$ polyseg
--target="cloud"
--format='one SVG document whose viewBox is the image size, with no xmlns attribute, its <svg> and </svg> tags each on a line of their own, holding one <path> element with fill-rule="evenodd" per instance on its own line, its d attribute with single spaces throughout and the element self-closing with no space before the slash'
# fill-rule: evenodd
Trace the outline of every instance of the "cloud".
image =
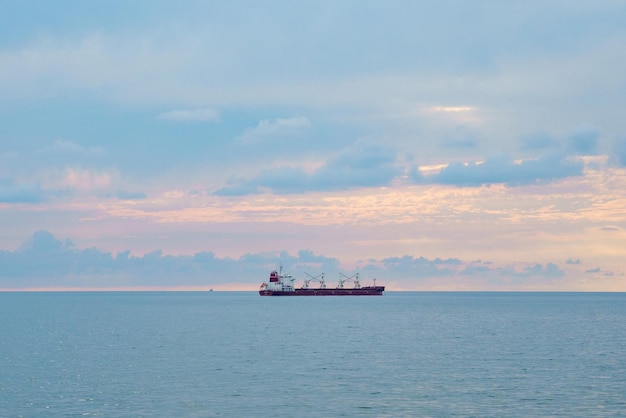
<svg viewBox="0 0 626 418">
<path fill-rule="evenodd" d="M 310 173 L 298 168 L 284 166 L 265 170 L 252 179 L 232 179 L 228 185 L 214 192 L 215 195 L 232 196 L 254 194 L 268 192 L 281 194 L 314 191 L 324 191 L 341 190 L 362 187 L 377 187 L 389 185 L 393 179 L 402 174 L 404 170 L 401 166 L 394 151 L 383 146 L 357 141 L 351 148 L 330 159 L 324 164 Z M 451 163 L 432 174 L 425 175 L 415 165 L 409 170 L 408 179 L 417 184 L 433 184 L 452 185 L 462 187 L 475 187 L 494 184 L 504 184 L 515 186 L 543 183 L 583 174 L 584 162 L 568 158 L 564 154 L 552 153 L 536 159 L 514 160 L 506 155 L 491 156 L 483 162 Z"/>
<path fill-rule="evenodd" d="M 271 137 L 278 137 L 294 135 L 306 129 L 310 128 L 311 124 L 308 118 L 300 116 L 289 118 L 278 118 L 274 120 L 262 120 L 253 128 L 248 129 L 241 135 L 237 139 L 242 142 L 250 142 L 259 141 Z"/>
<path fill-rule="evenodd" d="M 424 181 L 424 176 L 417 166 L 412 166 L 409 171 L 408 176 L 409 180 L 414 183 L 423 183 Z"/>
<path fill-rule="evenodd" d="M 36 256 L 49 255 L 55 255 L 72 250 L 74 246 L 72 242 L 68 240 L 62 241 L 56 239 L 50 232 L 43 230 L 36 232 L 25 242 L 21 245 L 17 252 L 19 254 L 24 254 L 29 253 Z"/>
<path fill-rule="evenodd" d="M 520 150 L 524 151 L 548 151 L 555 152 L 560 151 L 569 156 L 590 155 L 595 155 L 598 153 L 600 132 L 595 128 L 590 126 L 585 126 L 572 131 L 568 136 L 558 139 L 547 133 L 541 132 L 525 136 L 521 140 Z"/>
<path fill-rule="evenodd" d="M 577 265 L 581 264 L 581 260 L 579 259 L 574 259 L 570 258 L 566 260 L 566 264 L 571 265 Z"/>
<path fill-rule="evenodd" d="M 599 134 L 598 130 L 592 127 L 585 127 L 577 130 L 570 135 L 566 140 L 567 150 L 576 155 L 595 155 L 598 151 L 598 144 Z"/>
<path fill-rule="evenodd" d="M 60 186 L 83 192 L 90 192 L 96 190 L 106 189 L 111 185 L 112 179 L 112 174 L 105 172 L 95 172 L 95 171 L 78 168 L 67 168 L 60 180 Z"/>
<path fill-rule="evenodd" d="M 129 250 L 113 254 L 93 248 L 79 249 L 69 240 L 58 240 L 49 231 L 38 231 L 15 251 L 0 251 L 0 288 L 58 287 L 93 288 L 148 286 L 211 286 L 222 283 L 232 283 L 233 278 L 255 285 L 265 279 L 270 269 L 274 268 L 282 262 L 289 270 L 303 275 L 305 271 L 313 269 L 330 271 L 338 269 L 338 260 L 316 254 L 308 250 L 301 250 L 294 257 L 283 251 L 259 254 L 245 254 L 238 259 L 220 258 L 210 251 L 199 252 L 193 255 L 182 255 L 176 256 L 166 255 L 159 249 L 140 256 L 133 256 Z"/>
<path fill-rule="evenodd" d="M 45 151 L 55 151 L 59 152 L 75 154 L 91 156 L 98 156 L 106 154 L 104 148 L 100 146 L 90 147 L 85 147 L 68 140 L 58 139 L 54 141 L 54 142 L 51 148 L 49 148 Z"/>
<path fill-rule="evenodd" d="M 433 106 L 426 109 L 434 112 L 453 113 L 470 112 L 475 110 L 473 107 L 469 106 Z"/>
<path fill-rule="evenodd" d="M 158 119 L 164 120 L 184 122 L 189 121 L 219 121 L 220 118 L 218 113 L 215 109 L 211 108 L 199 108 L 197 109 L 174 110 L 162 113 L 158 115 Z"/>
<path fill-rule="evenodd" d="M 474 149 L 478 147 L 478 142 L 475 138 L 467 137 L 461 138 L 449 138 L 445 139 L 442 143 L 443 147 L 447 148 L 460 149 Z"/>
<path fill-rule="evenodd" d="M 621 231 L 621 228 L 620 228 L 616 226 L 607 226 L 599 228 L 599 230 L 607 232 L 614 232 Z"/>
<path fill-rule="evenodd" d="M 453 106 L 447 106 L 438 105 L 432 106 L 421 107 L 417 112 L 426 116 L 430 119 L 437 119 L 440 121 L 444 121 L 462 126 L 475 125 L 482 125 L 483 121 L 483 117 L 481 114 L 480 109 L 474 106 L 461 105 Z"/>
<path fill-rule="evenodd" d="M 545 277 L 549 278 L 562 277 L 564 273 L 557 265 L 553 263 L 549 263 L 544 266 L 538 263 L 533 265 L 525 267 L 521 272 L 515 272 L 511 275 L 518 277 Z"/>
<path fill-rule="evenodd" d="M 623 6 L 596 3 L 585 13 L 558 2 L 547 11 L 534 5 L 504 7 L 509 13 L 494 9 L 478 11 L 476 7 L 454 3 L 459 12 L 451 16 L 447 7 L 432 7 L 424 14 L 421 5 L 409 2 L 389 9 L 371 2 L 355 16 L 354 7 L 348 4 L 335 8 L 330 20 L 325 7 L 288 12 L 276 4 L 269 5 L 264 19 L 247 18 L 240 4 L 224 6 L 219 14 L 207 5 L 184 9 L 172 7 L 149 20 L 138 12 L 132 24 L 84 15 L 80 22 L 93 30 L 78 31 L 59 26 L 49 32 L 52 39 L 32 40 L 33 35 L 48 31 L 31 30 L 26 38 L 12 45 L 15 49 L 0 55 L 0 79 L 14 95 L 27 95 L 32 89 L 43 95 L 88 88 L 100 96 L 152 103 L 156 100 L 179 103 L 215 102 L 244 104 L 273 103 L 364 103 L 387 103 L 399 97 L 429 97 L 435 111 L 451 114 L 467 113 L 468 96 L 481 96 L 496 101 L 535 98 L 530 103 L 533 108 L 557 88 L 570 94 L 565 97 L 577 99 L 591 87 L 615 87 L 623 68 L 619 46 L 623 29 L 614 17 L 623 14 Z M 408 73 L 414 74 L 413 80 L 382 84 L 387 79 Z M 349 48 L 337 39 L 360 39 Z M 167 24 L 172 19 L 186 24 L 176 25 Z M 289 51 L 289 65 L 285 65 L 285 51 Z M 77 35 L 97 33 L 77 40 Z M 352 82 L 359 75 L 365 83 Z M 75 32 L 68 38 L 66 31 Z"/>
<path fill-rule="evenodd" d="M 460 186 L 477 186 L 501 183 L 513 186 L 529 184 L 555 180 L 575 176 L 583 175 L 583 162 L 571 160 L 562 155 L 556 154 L 551 154 L 537 159 L 529 159 L 518 162 L 505 155 L 491 157 L 480 163 L 473 162 L 469 163 L 450 163 L 438 173 L 425 180 L 430 183 Z"/>
<path fill-rule="evenodd" d="M 77 193 L 82 194 L 96 193 L 101 196 L 106 197 L 115 196 L 123 200 L 133 200 L 145 198 L 145 193 L 119 191 L 115 193 L 107 192 L 112 186 L 115 173 L 79 168 L 66 168 L 62 170 L 43 174 L 41 182 L 29 182 L 19 183 L 11 179 L 0 178 L 0 203 L 38 203 L 46 201 L 50 197 L 58 197 L 72 195 Z"/>
<path fill-rule="evenodd" d="M 266 170 L 253 179 L 236 181 L 234 185 L 217 190 L 214 194 L 224 196 L 256 194 L 267 192 L 282 194 L 300 193 L 316 189 L 312 182 L 312 176 L 300 169 L 291 167 L 279 167 L 274 169 Z"/>
<path fill-rule="evenodd" d="M 560 146 L 559 142 L 554 138 L 548 134 L 544 133 L 538 133 L 526 136 L 522 138 L 521 143 L 521 150 L 526 151 L 533 151 L 549 149 L 558 149 Z"/>
<path fill-rule="evenodd" d="M 133 192 L 119 191 L 114 194 L 114 196 L 121 200 L 141 200 L 146 198 L 147 197 L 146 193 L 142 192 Z"/>
<path fill-rule="evenodd" d="M 228 185 L 217 190 L 213 192 L 213 195 L 218 196 L 222 196 L 226 197 L 233 196 L 243 196 L 257 194 L 261 193 L 261 190 L 259 188 L 259 182 L 263 180 L 259 178 L 250 180 L 240 179 L 231 179 L 228 183 Z M 304 176 L 304 173 L 300 171 L 297 171 L 296 174 Z"/>
<path fill-rule="evenodd" d="M 457 258 L 433 258 L 406 256 L 367 260 L 357 269 L 342 271 L 338 259 L 317 254 L 310 250 L 300 250 L 294 255 L 284 251 L 245 254 L 237 258 L 220 258 L 210 251 L 203 251 L 190 255 L 166 255 L 159 249 L 140 256 L 133 256 L 130 250 L 121 251 L 116 254 L 102 251 L 96 248 L 78 249 L 71 240 L 58 240 L 50 232 L 43 230 L 35 233 L 15 251 L 0 251 L 0 288 L 72 287 L 77 288 L 111 288 L 144 286 L 149 287 L 214 286 L 222 284 L 233 284 L 233 277 L 237 278 L 239 284 L 247 284 L 248 288 L 253 288 L 266 278 L 269 271 L 281 264 L 301 281 L 307 273 L 315 275 L 325 272 L 327 283 L 342 272 L 350 275 L 361 272 L 362 282 L 374 277 L 388 283 L 400 281 L 409 286 L 418 284 L 426 280 L 443 280 L 442 283 L 450 283 L 448 279 L 453 278 L 459 283 L 483 283 L 487 278 L 497 288 L 499 279 L 508 278 L 518 280 L 539 280 L 559 278 L 565 274 L 555 263 L 512 264 L 500 267 L 489 261 L 467 262 Z"/>
<path fill-rule="evenodd" d="M 257 177 L 250 179 L 233 180 L 230 185 L 218 190 L 213 194 L 224 196 L 255 194 L 267 192 L 280 194 L 301 193 L 312 191 L 328 191 L 349 189 L 363 187 L 376 187 L 388 185 L 391 180 L 402 173 L 402 168 L 396 164 L 396 155 L 394 151 L 381 145 L 368 143 L 364 141 L 357 141 L 354 145 L 330 159 L 320 167 L 310 173 L 298 168 L 285 166 L 263 171 Z"/>
<path fill-rule="evenodd" d="M 114 261 L 110 253 L 104 253 L 94 248 L 78 250 L 70 240 L 60 241 L 47 231 L 38 231 L 15 252 L 5 252 L 1 254 L 3 267 L 0 271 L 0 280 L 4 287 L 25 287 L 55 284 L 62 286 L 67 286 L 74 283 L 73 277 L 78 275 L 87 278 L 87 280 L 75 282 L 80 287 L 89 287 L 90 283 L 89 277 L 111 274 L 115 269 Z"/>
<path fill-rule="evenodd" d="M 43 199 L 43 193 L 38 183 L 25 183 L 17 184 L 13 181 L 9 179 L 0 179 L 0 203 L 40 203 Z"/>
<path fill-rule="evenodd" d="M 618 161 L 621 166 L 626 166 L 626 137 L 618 139 L 616 139 L 613 143 L 613 151 L 616 156 Z"/>
<path fill-rule="evenodd" d="M 389 273 L 402 277 L 428 278 L 437 277 L 445 277 L 454 275 L 462 264 L 461 260 L 455 258 L 443 259 L 436 258 L 432 260 L 422 257 L 415 258 L 411 256 L 405 256 L 401 257 L 392 257 L 383 259 L 382 263 L 384 267 Z"/>
<path fill-rule="evenodd" d="M 441 258 L 429 259 L 422 257 L 416 258 L 409 256 L 387 258 L 382 260 L 384 266 L 391 273 L 401 276 L 418 277 L 429 278 L 433 277 L 466 276 L 473 276 L 480 277 L 489 274 L 497 276 L 507 276 L 515 278 L 524 277 L 561 277 L 564 273 L 555 263 L 549 263 L 544 266 L 541 264 L 537 263 L 519 268 L 515 265 L 511 265 L 503 267 L 494 266 L 493 263 L 485 262 L 471 263 L 473 262 L 465 262 L 457 258 L 439 259 Z"/>
</svg>

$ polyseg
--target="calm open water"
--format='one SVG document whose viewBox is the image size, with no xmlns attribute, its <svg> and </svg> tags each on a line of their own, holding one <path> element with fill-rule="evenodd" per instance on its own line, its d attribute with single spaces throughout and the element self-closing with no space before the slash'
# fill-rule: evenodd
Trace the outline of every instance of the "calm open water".
<svg viewBox="0 0 626 418">
<path fill-rule="evenodd" d="M 261 297 L 251 292 L 178 293 L 174 292 L 93 293 L 0 293 L 0 415 L 8 417 L 71 416 L 299 416 L 626 416 L 626 294 L 556 293 L 455 293 L 387 292 L 383 297 L 319 297 L 315 298 Z"/>
</svg>

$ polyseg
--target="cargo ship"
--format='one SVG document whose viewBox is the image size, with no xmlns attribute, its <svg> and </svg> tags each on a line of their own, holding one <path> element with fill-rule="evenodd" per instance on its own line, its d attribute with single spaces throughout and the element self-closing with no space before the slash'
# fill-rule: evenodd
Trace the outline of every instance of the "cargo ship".
<svg viewBox="0 0 626 418">
<path fill-rule="evenodd" d="M 291 275 L 282 273 L 282 266 L 280 266 L 279 271 L 274 270 L 270 273 L 269 282 L 262 282 L 259 292 L 260 296 L 378 296 L 382 295 L 385 288 L 384 286 L 377 286 L 373 278 L 374 285 L 361 287 L 358 276 L 358 273 L 350 277 L 343 275 L 344 279 L 340 279 L 337 288 L 328 288 L 325 282 L 323 273 L 314 277 L 305 272 L 309 279 L 305 280 L 302 288 L 295 288 L 294 284 L 295 278 Z M 311 281 L 319 282 L 319 287 L 313 288 L 309 286 Z M 343 285 L 347 281 L 353 282 L 353 287 L 350 288 Z"/>
</svg>

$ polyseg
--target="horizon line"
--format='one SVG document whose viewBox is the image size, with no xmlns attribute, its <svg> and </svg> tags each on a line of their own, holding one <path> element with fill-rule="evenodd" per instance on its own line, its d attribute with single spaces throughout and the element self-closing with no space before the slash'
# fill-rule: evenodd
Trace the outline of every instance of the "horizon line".
<svg viewBox="0 0 626 418">
<path fill-rule="evenodd" d="M 76 293 L 83 292 L 94 293 L 117 292 L 121 293 L 128 292 L 177 292 L 181 293 L 186 292 L 256 292 L 259 290 L 239 287 L 235 287 L 185 286 L 172 287 L 152 286 L 131 286 L 129 287 L 93 287 L 89 288 L 75 287 L 40 287 L 18 288 L 0 288 L 0 293 Z M 399 293 L 412 292 L 435 293 L 626 293 L 626 291 L 598 290 L 576 290 L 516 289 L 492 290 L 478 289 L 397 289 L 395 290 L 385 290 L 385 292 Z"/>
</svg>

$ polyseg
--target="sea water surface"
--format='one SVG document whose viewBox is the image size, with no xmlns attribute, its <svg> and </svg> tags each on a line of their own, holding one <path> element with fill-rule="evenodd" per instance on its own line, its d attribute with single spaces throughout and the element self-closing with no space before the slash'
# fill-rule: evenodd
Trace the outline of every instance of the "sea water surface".
<svg viewBox="0 0 626 418">
<path fill-rule="evenodd" d="M 388 292 L 381 297 L 261 297 L 252 292 L 70 292 L 66 293 L 0 293 L 0 415 L 4 417 L 77 416 L 257 416 L 262 417 L 417 416 L 626 416 L 626 294 L 593 293 L 462 293 Z"/>
</svg>

